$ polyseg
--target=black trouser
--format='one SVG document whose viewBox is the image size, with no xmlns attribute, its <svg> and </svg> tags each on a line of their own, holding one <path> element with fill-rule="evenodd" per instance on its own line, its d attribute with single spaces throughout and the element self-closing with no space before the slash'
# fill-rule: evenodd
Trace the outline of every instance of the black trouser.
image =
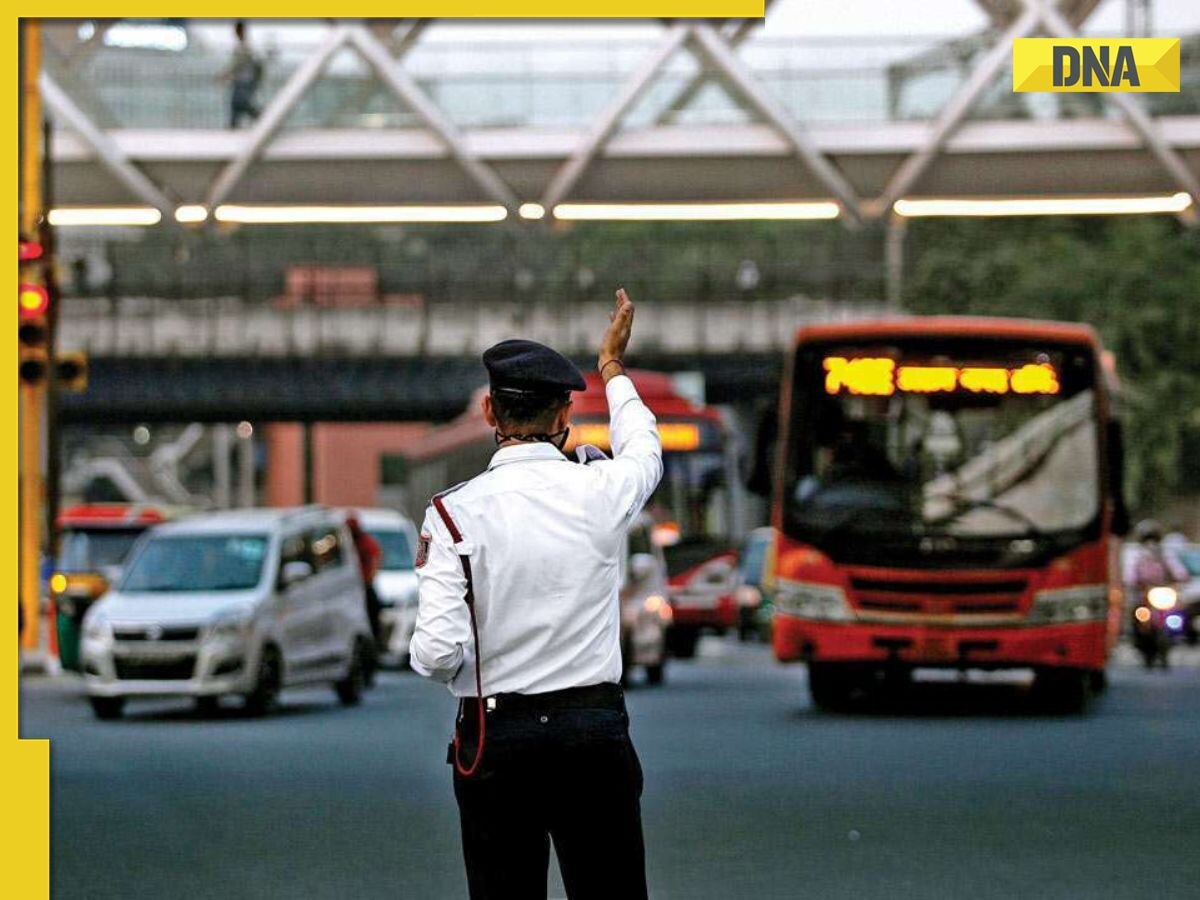
<svg viewBox="0 0 1200 900">
<path fill-rule="evenodd" d="M 619 686 L 605 684 L 538 695 L 499 695 L 496 709 L 487 713 L 484 761 L 472 777 L 454 776 L 471 900 L 546 900 L 550 840 L 554 844 L 568 900 L 645 900 L 647 894 L 640 810 L 642 770 L 628 733 L 628 718 Z M 462 705 L 460 760 L 469 767 L 476 749 L 477 715 L 475 701 L 469 698 Z"/>
</svg>

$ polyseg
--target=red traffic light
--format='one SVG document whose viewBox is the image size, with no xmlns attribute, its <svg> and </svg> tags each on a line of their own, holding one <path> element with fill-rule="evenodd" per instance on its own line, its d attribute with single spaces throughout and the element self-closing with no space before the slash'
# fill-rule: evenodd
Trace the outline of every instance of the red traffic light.
<svg viewBox="0 0 1200 900">
<path fill-rule="evenodd" d="M 44 247 L 39 243 L 33 241 L 19 240 L 19 262 L 29 261 L 39 259 L 44 255 Z"/>
<path fill-rule="evenodd" d="M 49 307 L 49 296 L 44 286 L 27 283 L 19 284 L 18 299 L 19 318 L 30 318 L 45 315 Z"/>
</svg>

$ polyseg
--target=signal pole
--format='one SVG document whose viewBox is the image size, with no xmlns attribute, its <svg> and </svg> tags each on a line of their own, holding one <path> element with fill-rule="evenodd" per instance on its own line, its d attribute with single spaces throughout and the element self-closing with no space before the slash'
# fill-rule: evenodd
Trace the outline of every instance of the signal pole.
<svg viewBox="0 0 1200 900">
<path fill-rule="evenodd" d="M 20 423 L 19 578 L 20 600 L 24 614 L 24 648 L 37 648 L 39 639 L 42 486 L 41 469 L 42 427 L 45 385 L 45 378 L 32 381 L 20 380 Z M 20 186 L 21 190 L 20 225 L 22 236 L 39 235 L 42 216 L 42 111 L 38 82 L 41 61 L 40 25 L 36 20 L 24 19 L 22 25 L 21 69 Z"/>
</svg>

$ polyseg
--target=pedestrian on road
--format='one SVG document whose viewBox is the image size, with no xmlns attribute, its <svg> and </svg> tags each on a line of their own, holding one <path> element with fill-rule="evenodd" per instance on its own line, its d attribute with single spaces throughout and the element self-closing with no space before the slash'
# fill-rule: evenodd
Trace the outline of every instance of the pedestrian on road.
<svg viewBox="0 0 1200 900">
<path fill-rule="evenodd" d="M 623 534 L 656 488 L 662 473 L 662 452 L 654 417 L 639 398 L 622 362 L 631 332 L 635 308 L 622 289 L 599 349 L 598 370 L 607 387 L 613 460 L 591 446 L 563 455 L 570 430 L 571 392 L 586 388 L 577 366 L 548 347 L 526 340 L 506 340 L 483 353 L 491 387 L 481 406 L 499 447 L 484 473 L 435 497 L 425 516 L 417 556 L 420 607 L 410 648 L 412 667 L 421 674 L 447 683 L 460 702 L 447 762 L 451 761 L 471 900 L 533 900 L 546 897 L 549 848 L 552 839 L 569 900 L 640 900 L 647 896 L 640 804 L 643 772 L 630 738 L 622 688 L 618 595 Z"/>
<path fill-rule="evenodd" d="M 362 526 L 356 514 L 352 513 L 346 516 L 346 524 L 355 547 L 364 589 L 367 616 L 377 649 L 382 647 L 381 603 L 374 585 L 374 579 L 381 563 L 382 549 L 380 545 Z"/>
</svg>

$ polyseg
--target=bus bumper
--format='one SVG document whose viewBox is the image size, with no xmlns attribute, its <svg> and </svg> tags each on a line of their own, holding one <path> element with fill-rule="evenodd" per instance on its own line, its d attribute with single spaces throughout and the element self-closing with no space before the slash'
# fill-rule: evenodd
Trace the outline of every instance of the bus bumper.
<svg viewBox="0 0 1200 900">
<path fill-rule="evenodd" d="M 937 627 L 918 625 L 888 625 L 815 621 L 777 614 L 774 621 L 773 645 L 776 658 L 782 662 L 802 661 L 880 663 L 894 662 L 915 667 L 975 668 L 988 669 L 1037 667 L 1104 668 L 1107 658 L 1107 623 L 1100 621 L 1039 626 L 994 627 Z"/>
</svg>

